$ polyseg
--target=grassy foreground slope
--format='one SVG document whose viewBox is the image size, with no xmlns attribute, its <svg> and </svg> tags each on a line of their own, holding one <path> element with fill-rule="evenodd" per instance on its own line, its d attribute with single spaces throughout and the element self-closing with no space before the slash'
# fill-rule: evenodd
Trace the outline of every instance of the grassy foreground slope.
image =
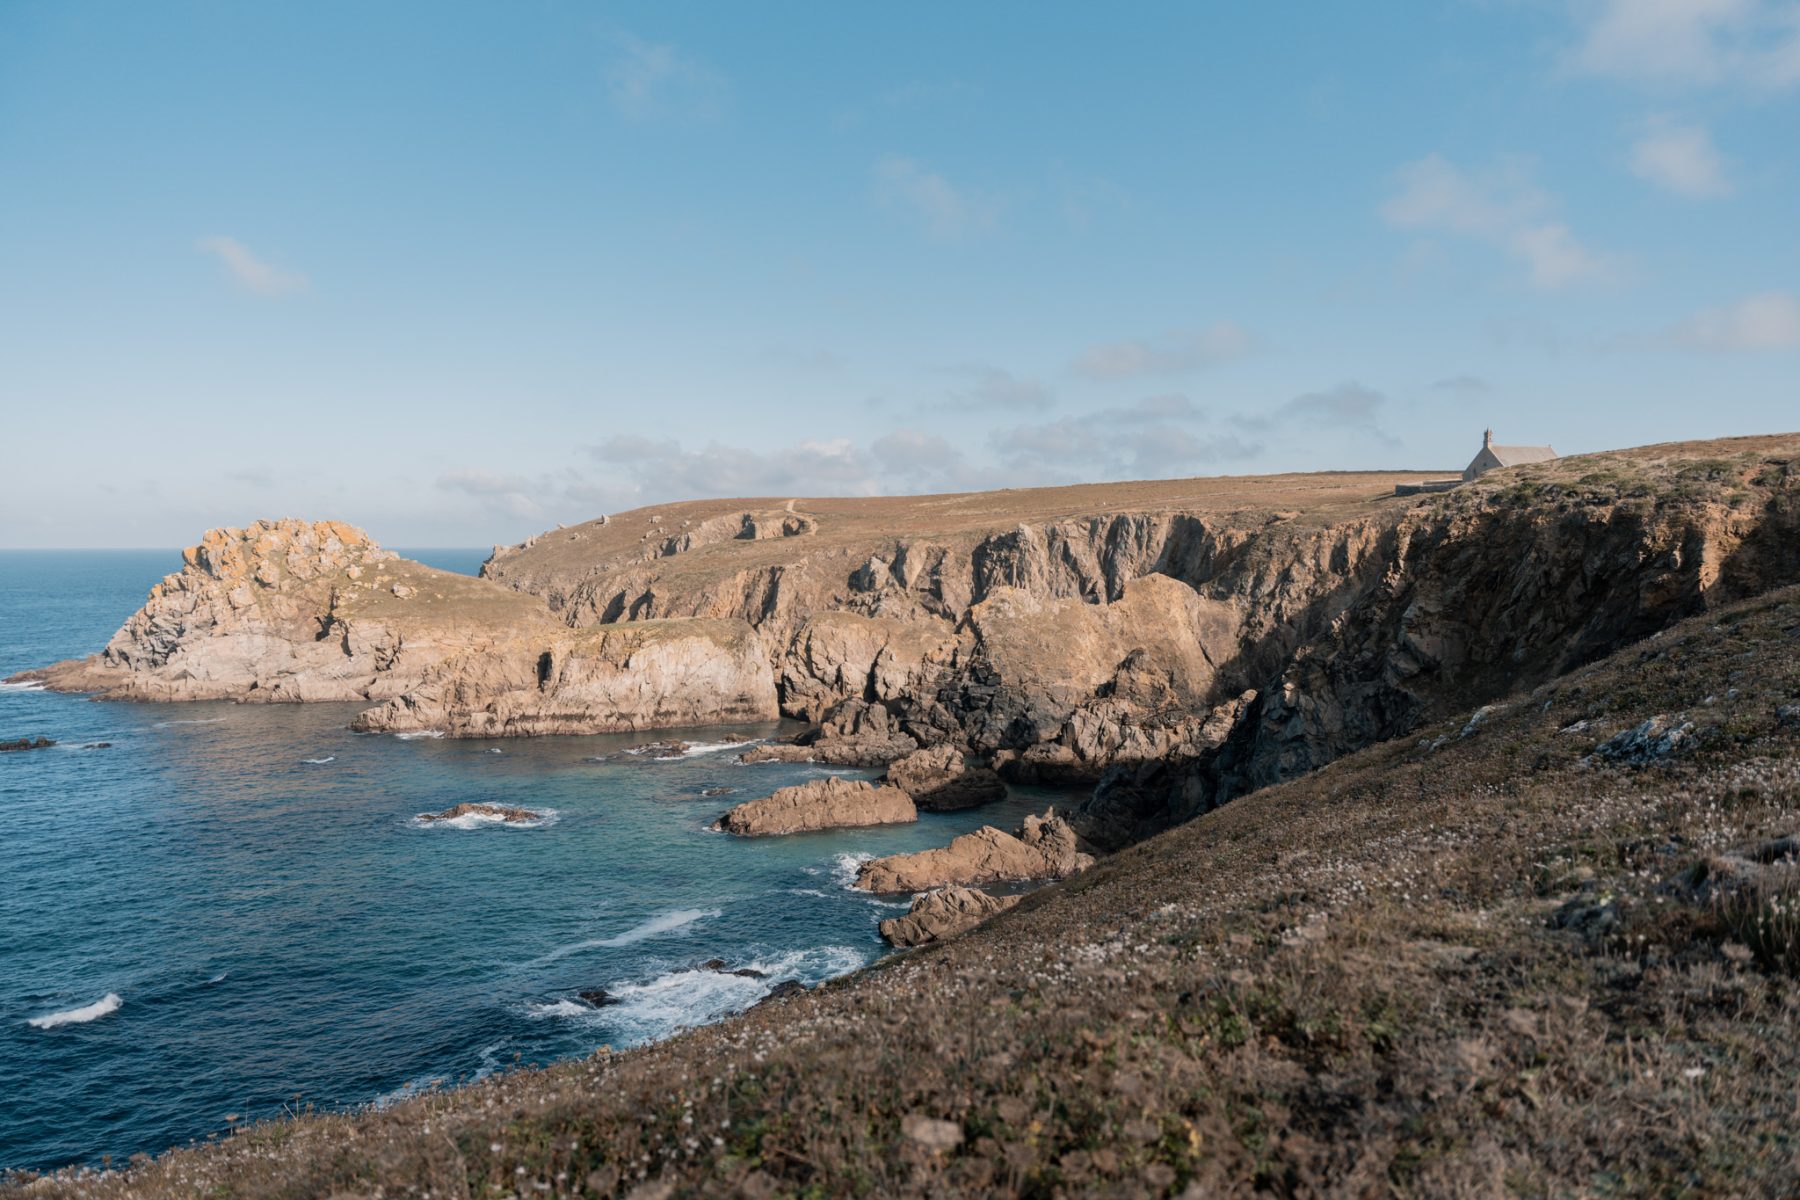
<svg viewBox="0 0 1800 1200">
<path fill-rule="evenodd" d="M 267 1124 L 118 1173 L 19 1181 L 16 1194 L 36 1196 L 188 1196 L 879 1195 L 1783 1195 L 1800 1175 L 1800 952 L 1791 835 L 1800 827 L 1800 588 L 1787 588 L 1698 617 L 1521 697 L 1350 756 L 1305 778 L 1260 791 L 1112 857 L 1078 880 L 1044 890 L 958 942 L 898 956 L 847 980 L 652 1047 L 507 1076 L 372 1112 Z"/>
</svg>

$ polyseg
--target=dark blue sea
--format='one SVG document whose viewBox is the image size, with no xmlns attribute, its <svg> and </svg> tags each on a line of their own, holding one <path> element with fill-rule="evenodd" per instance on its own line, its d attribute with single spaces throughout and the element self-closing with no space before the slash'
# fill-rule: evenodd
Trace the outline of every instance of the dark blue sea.
<svg viewBox="0 0 1800 1200">
<path fill-rule="evenodd" d="M 745 1006 L 783 977 L 815 982 L 856 968 L 884 953 L 875 925 L 897 909 L 846 887 L 857 858 L 931 846 L 984 823 L 1007 824 L 1059 797 L 1029 790 L 974 813 L 923 815 L 918 825 L 748 841 L 706 831 L 726 806 L 823 773 L 869 774 L 793 765 L 739 765 L 720 734 L 772 735 L 774 726 L 678 731 L 698 752 L 664 762 L 621 753 L 644 736 L 462 741 L 350 734 L 351 705 L 128 704 L 0 686 L 0 739 L 47 736 L 59 746 L 0 757 L 0 1168 L 46 1168 L 154 1152 L 305 1104 L 333 1108 L 378 1104 L 429 1086 L 657 1038 Z M 0 552 L 0 675 L 98 650 L 160 577 L 180 566 L 179 552 Z M 415 815 L 463 801 L 494 801 L 544 812 L 536 826 L 421 826 Z M 407 551 L 434 566 L 474 573 L 484 551 Z M 766 982 L 696 968 L 713 957 L 768 972 Z M 598 985 L 623 996 L 623 1004 L 595 1010 L 575 995 Z"/>
</svg>

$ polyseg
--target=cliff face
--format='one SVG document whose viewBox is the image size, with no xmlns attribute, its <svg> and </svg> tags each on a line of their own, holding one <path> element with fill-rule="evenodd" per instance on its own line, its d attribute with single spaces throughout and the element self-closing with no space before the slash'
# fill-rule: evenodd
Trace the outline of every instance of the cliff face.
<svg viewBox="0 0 1800 1200">
<path fill-rule="evenodd" d="M 915 742 L 964 744 L 1015 778 L 1100 785 L 1076 817 L 1086 836 L 1116 847 L 1256 787 L 1294 776 L 1437 715 L 1526 688 L 1712 605 L 1800 578 L 1795 468 L 1800 438 L 1789 436 L 1655 447 L 1507 470 L 1449 494 L 1404 501 L 1391 496 L 1392 479 L 1348 476 L 1178 482 L 912 500 L 755 502 L 741 511 L 709 501 L 621 515 L 497 553 L 484 575 L 538 595 L 568 624 L 667 616 L 738 617 L 762 631 L 772 649 L 783 711 L 837 731 L 897 727 Z M 671 529 L 746 529 L 771 510 L 808 518 L 779 539 L 676 537 Z"/>
<path fill-rule="evenodd" d="M 435 730 L 458 736 L 618 731 L 714 722 L 774 719 L 777 711 L 774 679 L 761 638 L 740 621 L 666 621 L 598 631 L 575 630 L 555 619 L 539 599 L 487 582 L 422 566 L 380 549 L 362 531 L 340 523 L 284 520 L 213 531 L 184 555 L 184 568 L 163 580 L 99 654 L 24 674 L 55 688 L 137 700 L 388 701 L 358 718 L 356 727 L 374 731 Z"/>
<path fill-rule="evenodd" d="M 210 534 L 98 656 L 35 674 L 53 685 L 139 698 L 368 699 L 386 702 L 357 721 L 370 730 L 434 729 L 469 736 L 592 732 L 794 715 L 820 726 L 808 755 L 884 762 L 925 744 L 961 747 L 1013 778 L 1098 786 L 1073 818 L 1086 838 L 1115 847 L 1256 787 L 1291 777 L 1437 716 L 1524 689 L 1710 606 L 1800 578 L 1800 435 L 1645 448 L 1506 470 L 1442 496 L 1396 499 L 1392 485 L 1412 476 L 1338 475 L 1176 481 L 901 499 L 697 502 L 617 515 L 497 550 L 478 581 L 399 561 L 344 525 L 281 522 Z"/>
</svg>

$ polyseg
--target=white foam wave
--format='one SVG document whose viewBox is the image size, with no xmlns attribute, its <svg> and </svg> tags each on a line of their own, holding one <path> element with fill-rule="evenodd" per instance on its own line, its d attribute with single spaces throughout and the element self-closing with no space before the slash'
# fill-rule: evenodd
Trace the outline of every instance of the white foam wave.
<svg viewBox="0 0 1800 1200">
<path fill-rule="evenodd" d="M 395 733 L 393 736 L 400 740 L 441 739 L 446 736 L 442 730 L 420 730 Z"/>
<path fill-rule="evenodd" d="M 868 852 L 846 852 L 837 855 L 833 861 L 832 876 L 839 886 L 848 890 L 855 890 L 854 885 L 858 869 L 863 864 L 876 856 Z"/>
<path fill-rule="evenodd" d="M 88 1005 L 29 1019 L 27 1023 L 32 1027 L 46 1030 L 70 1024 L 81 1024 L 96 1020 L 118 1010 L 124 1001 L 118 993 L 108 993 L 103 998 Z"/>
<path fill-rule="evenodd" d="M 790 894 L 815 898 L 827 899 L 830 898 L 829 894 L 820 890 L 811 888 L 792 888 L 787 889 Z"/>
<path fill-rule="evenodd" d="M 0 682 L 0 691 L 34 692 L 46 690 L 46 685 L 41 681 L 32 680 L 20 682 Z"/>
<path fill-rule="evenodd" d="M 526 1015 L 533 1019 L 560 1017 L 582 1016 L 594 1012 L 593 1006 L 573 1000 L 566 999 L 550 1003 L 528 1003 L 525 1007 Z"/>
<path fill-rule="evenodd" d="M 410 821 L 415 827 L 436 829 L 443 828 L 466 831 L 492 827 L 512 829 L 543 829 L 555 823 L 559 815 L 558 809 L 534 809 L 538 814 L 537 818 L 520 821 L 507 821 L 504 816 L 485 813 L 470 813 L 447 819 L 429 819 L 422 815 Z"/>
<path fill-rule="evenodd" d="M 669 972 L 644 982 L 607 985 L 616 1002 L 599 1009 L 570 1000 L 527 1005 L 528 1016 L 566 1019 L 607 1031 L 609 1041 L 622 1046 L 661 1039 L 681 1030 L 715 1021 L 751 1006 L 779 982 L 797 980 L 810 985 L 853 971 L 867 962 L 864 953 L 851 947 L 831 945 L 760 958 L 745 965 L 765 976 L 755 978 L 699 968 Z"/>
<path fill-rule="evenodd" d="M 155 722 L 152 727 L 160 729 L 184 726 L 195 726 L 216 724 L 225 722 L 227 718 L 221 717 L 207 718 L 173 719 Z"/>
<path fill-rule="evenodd" d="M 722 915 L 722 910 L 682 909 L 661 913 L 617 935 L 605 938 L 590 939 L 558 948 L 534 961 L 533 966 L 543 965 L 589 949 L 618 947 L 637 943 L 660 935 L 677 931 L 704 919 L 716 919 Z"/>
<path fill-rule="evenodd" d="M 750 742 L 728 741 L 722 741 L 713 743 L 690 743 L 681 757 L 689 758 L 736 749 L 746 749 L 755 743 Z"/>
<path fill-rule="evenodd" d="M 595 940 L 592 945 L 602 947 L 614 947 L 628 945 L 680 929 L 704 919 L 716 919 L 723 915 L 720 909 L 680 909 L 659 914 L 620 934 L 610 938 Z"/>
<path fill-rule="evenodd" d="M 301 760 L 303 764 L 314 765 L 323 765 L 331 763 L 335 761 L 335 756 L 325 756 L 316 758 L 308 758 Z"/>
</svg>

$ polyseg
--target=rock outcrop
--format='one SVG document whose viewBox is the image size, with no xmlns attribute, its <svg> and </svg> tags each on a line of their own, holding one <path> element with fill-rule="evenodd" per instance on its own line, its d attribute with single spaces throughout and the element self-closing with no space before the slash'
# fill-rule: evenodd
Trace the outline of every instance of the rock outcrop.
<svg viewBox="0 0 1800 1200">
<path fill-rule="evenodd" d="M 1447 493 L 1396 498 L 1392 484 L 1412 478 L 1371 473 L 1176 481 L 917 498 L 702 502 L 660 506 L 548 533 L 495 554 L 475 581 L 394 560 L 347 526 L 282 522 L 211 534 L 97 658 L 26 675 L 54 686 L 136 698 L 365 699 L 384 703 L 360 727 L 476 734 L 570 733 L 794 716 L 814 726 L 793 744 L 756 749 L 755 757 L 885 766 L 924 747 L 958 746 L 1009 780 L 1095 789 L 1068 817 L 1094 844 L 1111 849 L 1443 715 L 1502 698 L 1718 604 L 1800 578 L 1800 435 L 1641 448 L 1501 470 Z"/>
<path fill-rule="evenodd" d="M 37 749 L 51 748 L 59 744 L 53 739 L 40 736 L 34 739 L 30 738 L 23 738 L 5 741 L 0 741 L 0 753 L 27 751 Z"/>
<path fill-rule="evenodd" d="M 899 789 L 858 780 L 830 777 L 780 789 L 770 796 L 746 802 L 723 814 L 713 828 L 742 836 L 768 836 L 840 828 L 916 822 L 918 813 L 911 799 Z"/>
<path fill-rule="evenodd" d="M 970 887 L 993 882 L 1022 882 L 1061 879 L 1091 867 L 1095 859 L 1069 822 L 1050 809 L 1041 817 L 1028 815 L 1020 829 L 1010 834 L 989 825 L 954 839 L 946 847 L 873 859 L 860 865 L 853 885 L 877 893 L 917 892 L 954 885 Z"/>
<path fill-rule="evenodd" d="M 425 822 L 451 821 L 470 818 L 499 821 L 506 823 L 525 823 L 542 820 L 543 814 L 525 808 L 477 802 L 462 802 L 438 813 L 422 813 L 415 819 Z"/>
<path fill-rule="evenodd" d="M 541 601 L 490 582 L 429 568 L 383 551 L 361 531 L 342 523 L 283 520 L 212 532 L 184 554 L 184 569 L 164 579 L 100 654 L 19 675 L 59 690 L 95 692 L 106 698 L 150 700 L 324 701 L 379 700 L 387 703 L 356 718 L 355 729 L 385 732 L 432 730 L 460 736 L 612 732 L 775 718 L 779 708 L 767 648 L 748 624 L 732 620 L 643 622 L 613 629 L 575 630 L 556 620 Z"/>
<path fill-rule="evenodd" d="M 916 751 L 889 763 L 885 781 L 907 792 L 919 809 L 926 811 L 947 811 L 971 808 L 1006 796 L 1006 786 L 992 769 L 970 765 L 961 751 L 952 745 L 946 744 Z"/>
<path fill-rule="evenodd" d="M 438 677 L 357 716 L 351 727 L 364 732 L 441 731 L 457 738 L 622 732 L 684 726 L 773 720 L 778 714 L 777 697 L 760 638 L 742 621 L 697 620 L 649 621 L 570 632 L 510 648 L 494 647 L 474 651 L 451 662 Z"/>
<path fill-rule="evenodd" d="M 880 921 L 879 933 L 895 947 L 914 947 L 948 939 L 964 932 L 997 913 L 1007 910 L 1019 902 L 1020 896 L 993 896 L 974 888 L 950 886 L 923 893 L 915 898 L 907 915 Z"/>
</svg>

